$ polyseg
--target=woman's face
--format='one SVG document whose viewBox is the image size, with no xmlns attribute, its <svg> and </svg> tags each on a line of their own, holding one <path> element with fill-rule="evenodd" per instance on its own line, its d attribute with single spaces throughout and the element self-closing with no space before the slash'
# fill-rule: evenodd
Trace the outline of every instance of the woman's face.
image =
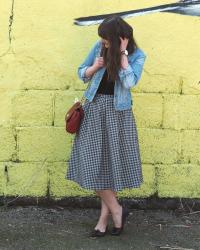
<svg viewBox="0 0 200 250">
<path fill-rule="evenodd" d="M 101 38 L 102 42 L 106 48 L 109 48 L 110 44 L 108 40 L 102 38 L 102 40 Z"/>
</svg>

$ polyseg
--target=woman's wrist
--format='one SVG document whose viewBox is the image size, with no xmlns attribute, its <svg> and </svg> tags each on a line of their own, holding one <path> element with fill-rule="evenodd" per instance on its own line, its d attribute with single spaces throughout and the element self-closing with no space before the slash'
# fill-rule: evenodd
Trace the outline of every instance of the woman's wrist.
<svg viewBox="0 0 200 250">
<path fill-rule="evenodd" d="M 88 67 L 85 73 L 86 77 L 91 77 L 98 69 L 93 65 L 89 67 Z"/>
<path fill-rule="evenodd" d="M 94 65 L 91 66 L 91 67 L 95 74 L 96 71 L 98 71 L 99 67 L 98 67 Z"/>
<path fill-rule="evenodd" d="M 121 65 L 122 69 L 126 69 L 128 66 L 128 59 L 127 55 L 123 54 L 121 54 Z"/>
</svg>

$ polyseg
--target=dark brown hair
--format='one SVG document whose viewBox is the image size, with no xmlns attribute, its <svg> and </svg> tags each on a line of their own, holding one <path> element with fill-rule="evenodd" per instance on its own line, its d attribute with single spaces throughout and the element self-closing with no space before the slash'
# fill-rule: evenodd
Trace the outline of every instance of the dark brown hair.
<svg viewBox="0 0 200 250">
<path fill-rule="evenodd" d="M 102 58 L 103 56 L 104 61 L 110 80 L 114 81 L 117 79 L 119 79 L 118 72 L 121 67 L 121 59 L 120 46 L 121 42 L 120 37 L 129 39 L 127 47 L 129 54 L 133 53 L 138 46 L 133 36 L 133 28 L 119 16 L 115 14 L 116 15 L 112 15 L 105 19 L 103 21 L 98 27 L 98 35 L 102 38 L 108 40 L 110 44 L 109 48 L 106 48 L 103 44 L 101 54 Z"/>
</svg>

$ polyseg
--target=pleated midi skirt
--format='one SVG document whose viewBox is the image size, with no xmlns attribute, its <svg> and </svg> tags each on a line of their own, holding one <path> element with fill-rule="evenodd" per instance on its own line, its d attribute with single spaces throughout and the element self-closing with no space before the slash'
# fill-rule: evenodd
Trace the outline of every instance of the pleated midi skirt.
<svg viewBox="0 0 200 250">
<path fill-rule="evenodd" d="M 64 179 L 67 179 L 76 182 L 83 188 L 90 190 L 100 190 L 111 189 L 114 191 L 119 191 L 128 188 L 138 188 L 143 182 L 142 168 L 136 123 L 132 108 L 130 109 L 119 111 L 114 109 L 114 95 L 103 94 L 97 93 L 91 103 L 86 99 L 83 105 L 85 115 L 81 122 L 79 130 L 75 135 L 69 160 L 67 163 L 67 171 Z"/>
</svg>

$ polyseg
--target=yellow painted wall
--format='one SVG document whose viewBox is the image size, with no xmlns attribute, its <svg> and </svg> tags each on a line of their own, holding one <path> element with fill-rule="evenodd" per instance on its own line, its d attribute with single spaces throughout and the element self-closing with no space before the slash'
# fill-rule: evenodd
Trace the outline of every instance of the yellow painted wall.
<svg viewBox="0 0 200 250">
<path fill-rule="evenodd" d="M 74 18 L 143 8 L 173 2 L 156 0 L 149 1 L 107 0 L 64 0 L 50 1 L 0 0 L 0 172 L 0 196 L 18 195 L 23 196 L 46 196 L 48 190 L 51 197 L 57 199 L 66 196 L 82 196 L 95 194 L 80 188 L 76 183 L 65 180 L 66 163 L 69 158 L 73 137 L 65 132 L 64 115 L 73 102 L 75 96 L 81 97 L 86 86 L 78 79 L 77 68 L 83 60 L 94 42 L 98 39 L 97 30 L 98 25 L 88 26 L 78 26 L 73 24 Z M 144 177 L 144 184 L 138 189 L 120 191 L 121 196 L 136 197 L 147 197 L 155 194 L 160 197 L 185 197 L 196 198 L 200 197 L 200 79 L 199 71 L 200 65 L 200 17 L 190 16 L 168 13 L 156 13 L 125 19 L 133 27 L 136 40 L 147 56 L 142 77 L 137 87 L 131 89 L 134 101 L 133 109 L 137 121 Z"/>
</svg>

